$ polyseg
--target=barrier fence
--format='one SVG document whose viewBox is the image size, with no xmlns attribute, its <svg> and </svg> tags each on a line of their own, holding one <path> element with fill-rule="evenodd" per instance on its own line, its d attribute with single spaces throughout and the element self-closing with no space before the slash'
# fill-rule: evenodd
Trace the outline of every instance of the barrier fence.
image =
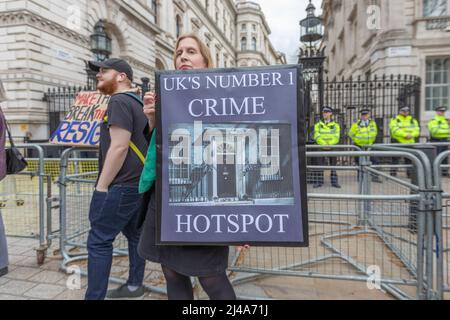
<svg viewBox="0 0 450 320">
<path fill-rule="evenodd" d="M 445 292 L 450 292 L 449 221 L 448 205 L 450 201 L 450 179 L 442 176 L 442 170 L 450 167 L 443 162 L 450 156 L 450 151 L 443 153 L 434 160 L 423 151 L 414 148 L 428 148 L 430 144 L 407 147 L 376 145 L 368 152 L 354 146 L 327 147 L 327 152 L 322 147 L 308 146 L 307 158 L 312 164 L 307 166 L 308 186 L 308 209 L 310 246 L 306 248 L 254 247 L 243 251 L 233 246 L 230 251 L 229 273 L 233 283 L 237 285 L 263 277 L 274 275 L 369 282 L 398 299 L 443 299 Z M 59 237 L 59 246 L 64 260 L 62 266 L 65 271 L 70 273 L 74 264 L 82 267 L 81 274 L 86 274 L 86 244 L 89 227 L 88 215 L 90 200 L 97 175 L 97 159 L 79 159 L 81 149 L 67 149 L 59 159 L 44 159 L 39 146 L 20 144 L 19 148 L 32 148 L 41 155 L 35 159 L 29 159 L 30 165 L 26 172 L 19 175 L 8 176 L 2 183 L 2 210 L 8 235 L 39 238 L 38 261 L 42 262 L 52 239 Z M 127 267 L 127 246 L 125 237 L 119 236 L 114 243 L 114 253 L 120 264 L 112 273 L 111 281 L 124 284 Z M 161 269 L 155 264 L 147 264 L 145 284 L 148 290 L 159 293 L 166 293 Z M 334 158 L 338 161 L 316 165 L 314 159 Z M 333 180 L 331 172 L 335 170 L 341 189 L 332 185 Z M 316 185 L 323 175 L 323 185 Z M 391 175 L 394 168 L 397 175 Z"/>
<path fill-rule="evenodd" d="M 368 277 L 378 274 L 380 281 L 380 288 L 401 299 L 426 298 L 429 288 L 423 279 L 424 265 L 428 265 L 431 261 L 424 261 L 421 253 L 424 247 L 423 236 L 425 222 L 421 213 L 426 209 L 421 206 L 423 194 L 414 194 L 414 191 L 423 190 L 425 183 L 423 177 L 423 166 L 417 158 L 405 152 L 313 152 L 306 155 L 311 158 L 328 157 L 406 157 L 413 161 L 421 177 L 416 185 L 400 183 L 389 176 L 383 177 L 384 188 L 371 188 L 375 185 L 370 178 L 372 173 L 364 167 L 369 165 L 360 160 L 362 167 L 347 167 L 332 166 L 327 169 L 335 169 L 340 177 L 347 171 L 345 186 L 340 193 L 330 193 L 329 189 L 314 191 L 308 188 L 308 195 L 310 234 L 310 248 L 252 248 L 238 267 L 230 266 L 232 270 L 249 272 L 334 279 L 367 281 Z M 406 292 L 394 285 L 412 286 L 413 291 Z M 358 183 L 358 169 L 363 171 Z"/>
<path fill-rule="evenodd" d="M 435 231 L 437 238 L 436 237 L 437 272 L 438 294 L 441 298 L 444 292 L 450 292 L 450 257 L 449 253 L 450 247 L 450 215 L 449 211 L 450 203 L 450 182 L 448 177 L 443 177 L 442 171 L 450 168 L 449 164 L 443 164 L 450 155 L 450 151 L 445 151 L 436 158 L 433 166 L 436 185 L 441 187 L 440 192 L 436 196 L 436 209 Z"/>
<path fill-rule="evenodd" d="M 48 177 L 44 171 L 44 167 L 43 150 L 41 146 L 32 144 L 16 144 L 16 147 L 20 149 L 24 155 L 31 150 L 35 152 L 38 156 L 35 162 L 36 166 L 30 166 L 19 174 L 7 175 L 4 180 L 0 183 L 0 207 L 4 221 L 6 234 L 9 236 L 35 239 L 39 239 L 39 244 L 36 248 L 37 260 L 38 264 L 42 264 L 45 258 L 46 252 L 49 245 L 49 234 L 50 230 L 46 229 L 47 214 L 46 209 L 46 197 L 47 193 L 44 185 L 48 182 Z"/>
</svg>

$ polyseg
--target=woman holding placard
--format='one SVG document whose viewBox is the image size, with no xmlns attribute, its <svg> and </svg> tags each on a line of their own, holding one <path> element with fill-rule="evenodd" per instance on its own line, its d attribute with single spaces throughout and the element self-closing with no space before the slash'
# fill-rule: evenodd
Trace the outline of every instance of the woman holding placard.
<svg viewBox="0 0 450 320">
<path fill-rule="evenodd" d="M 233 300 L 237 298 L 226 273 L 229 251 L 228 246 L 156 246 L 155 241 L 156 236 L 155 211 L 156 201 L 153 183 L 155 178 L 156 156 L 156 150 L 151 144 L 141 179 L 140 191 L 145 192 L 150 201 L 145 214 L 142 233 L 138 250 L 141 257 L 153 262 L 160 263 L 166 280 L 168 297 L 171 300 L 194 300 L 194 295 L 190 277 L 198 277 L 201 285 L 211 300 Z M 209 68 L 213 67 L 211 55 L 207 46 L 194 34 L 187 34 L 182 36 L 177 40 L 174 58 L 174 65 L 177 70 L 185 70 Z M 155 103 L 156 97 L 154 92 L 148 92 L 144 98 L 144 112 L 148 118 L 151 130 L 155 127 Z"/>
</svg>

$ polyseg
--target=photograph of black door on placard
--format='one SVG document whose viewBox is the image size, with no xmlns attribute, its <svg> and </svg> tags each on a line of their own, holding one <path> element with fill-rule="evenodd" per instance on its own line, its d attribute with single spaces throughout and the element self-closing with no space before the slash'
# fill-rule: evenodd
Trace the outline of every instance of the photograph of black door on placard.
<svg viewBox="0 0 450 320">
<path fill-rule="evenodd" d="M 219 157 L 225 157 L 225 160 L 223 164 L 217 164 L 218 178 L 218 198 L 233 200 L 237 199 L 236 186 L 236 157 L 232 146 L 226 143 L 225 143 L 218 146 L 217 155 Z M 231 157 L 231 160 L 228 159 Z"/>
</svg>

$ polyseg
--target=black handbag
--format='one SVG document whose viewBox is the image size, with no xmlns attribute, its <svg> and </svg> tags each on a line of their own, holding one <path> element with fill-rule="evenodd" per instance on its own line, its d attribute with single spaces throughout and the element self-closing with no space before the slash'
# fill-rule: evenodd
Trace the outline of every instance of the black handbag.
<svg viewBox="0 0 450 320">
<path fill-rule="evenodd" d="M 28 164 L 24 157 L 17 148 L 16 148 L 12 138 L 11 135 L 8 125 L 6 125 L 6 127 L 10 144 L 10 146 L 6 151 L 6 173 L 9 174 L 16 174 L 24 170 L 28 165 Z"/>
</svg>

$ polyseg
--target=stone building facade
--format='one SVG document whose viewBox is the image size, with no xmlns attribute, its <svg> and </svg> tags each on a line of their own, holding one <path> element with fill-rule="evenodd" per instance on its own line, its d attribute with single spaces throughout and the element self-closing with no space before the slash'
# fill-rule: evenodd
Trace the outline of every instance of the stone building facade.
<svg viewBox="0 0 450 320">
<path fill-rule="evenodd" d="M 366 77 L 375 75 L 392 74 L 403 74 L 419 76 L 422 80 L 421 101 L 421 120 L 424 125 L 434 114 L 433 109 L 439 105 L 450 106 L 450 0 L 324 0 L 322 5 L 325 30 L 324 40 L 322 45 L 326 47 L 326 68 L 329 79 L 346 79 L 357 76 Z"/>
<path fill-rule="evenodd" d="M 274 49 L 269 39 L 270 29 L 259 5 L 249 1 L 217 0 L 79 0 L 5 0 L 0 3 L 0 79 L 4 84 L 10 100 L 2 104 L 15 137 L 28 137 L 32 140 L 45 140 L 49 137 L 47 104 L 43 100 L 43 93 L 49 88 L 65 86 L 83 86 L 87 79 L 85 62 L 95 58 L 91 50 L 90 38 L 96 25 L 100 20 L 104 21 L 106 34 L 111 40 L 111 57 L 120 57 L 129 61 L 134 70 L 136 83 L 143 77 L 150 77 L 152 86 L 154 70 L 173 69 L 172 57 L 176 38 L 180 33 L 197 32 L 210 48 L 216 67 L 256 66 L 287 63 L 285 56 Z"/>
</svg>

